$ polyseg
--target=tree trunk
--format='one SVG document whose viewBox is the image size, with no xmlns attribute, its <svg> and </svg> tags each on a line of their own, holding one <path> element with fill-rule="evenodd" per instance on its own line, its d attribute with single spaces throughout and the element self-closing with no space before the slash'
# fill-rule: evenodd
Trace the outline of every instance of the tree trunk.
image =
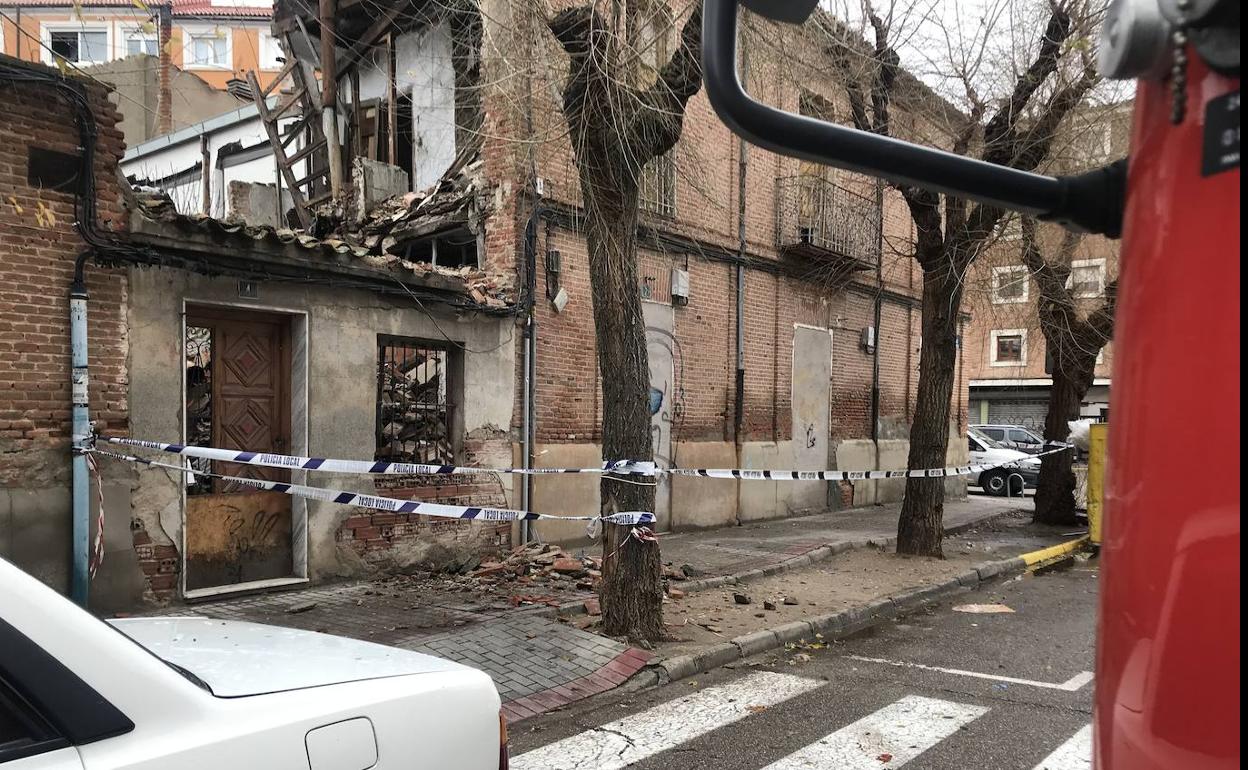
<svg viewBox="0 0 1248 770">
<path fill-rule="evenodd" d="M 1087 351 L 1078 349 L 1076 344 L 1051 338 L 1046 333 L 1046 342 L 1058 355 L 1054 355 L 1055 363 L 1044 432 L 1046 442 L 1064 442 L 1070 435 L 1069 421 L 1078 419 L 1080 407 L 1093 379 L 1097 350 Z M 1037 488 L 1033 521 L 1046 524 L 1067 525 L 1077 524 L 1074 492 L 1076 483 L 1073 468 L 1073 451 L 1063 451 L 1041 457 L 1041 470 Z"/>
<path fill-rule="evenodd" d="M 648 402 L 649 376 L 645 329 L 637 273 L 636 243 L 638 190 L 632 174 L 600 175 L 602 168 L 594 163 L 580 163 L 586 210 L 586 230 L 597 349 L 603 396 L 603 459 L 648 461 L 653 458 Z M 603 578 L 600 589 L 604 634 L 653 641 L 663 637 L 660 549 L 656 541 L 634 538 L 630 528 L 608 524 L 604 531 Z M 655 494 L 654 485 L 602 478 L 601 491 L 604 512 L 654 511 Z"/>
<path fill-rule="evenodd" d="M 947 265 L 935 270 L 925 270 L 923 279 L 922 314 L 922 341 L 916 405 L 910 433 L 908 468 L 945 468 L 949 434 L 950 406 L 956 370 L 958 317 L 962 294 L 962 284 L 960 272 Z M 908 478 L 898 528 L 897 553 L 942 557 L 944 478 Z"/>
</svg>

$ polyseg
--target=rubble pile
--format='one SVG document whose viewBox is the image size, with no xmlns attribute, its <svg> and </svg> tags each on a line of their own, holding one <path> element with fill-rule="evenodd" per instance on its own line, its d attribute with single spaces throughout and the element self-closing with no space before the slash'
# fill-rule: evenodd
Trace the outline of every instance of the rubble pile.
<svg viewBox="0 0 1248 770">
<path fill-rule="evenodd" d="M 531 543 L 514 549 L 504 558 L 484 561 L 467 575 L 483 583 L 513 583 L 525 586 L 547 586 L 553 589 L 591 591 L 596 590 L 601 580 L 601 560 L 593 557 L 572 555 L 556 545 L 543 543 Z M 513 604 L 538 602 L 524 602 L 525 597 L 513 596 Z"/>
</svg>

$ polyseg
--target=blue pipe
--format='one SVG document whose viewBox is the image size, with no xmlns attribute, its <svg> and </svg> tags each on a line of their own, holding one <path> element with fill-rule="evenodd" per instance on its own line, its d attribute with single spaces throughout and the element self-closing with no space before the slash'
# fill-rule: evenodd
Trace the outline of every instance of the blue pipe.
<svg viewBox="0 0 1248 770">
<path fill-rule="evenodd" d="M 69 295 L 71 351 L 72 443 L 72 476 L 71 599 L 84 608 L 88 605 L 89 580 L 90 482 L 85 452 L 91 435 L 88 402 L 88 368 L 87 311 L 88 295 L 82 273 L 89 252 L 83 252 L 77 259 L 74 278 Z"/>
</svg>

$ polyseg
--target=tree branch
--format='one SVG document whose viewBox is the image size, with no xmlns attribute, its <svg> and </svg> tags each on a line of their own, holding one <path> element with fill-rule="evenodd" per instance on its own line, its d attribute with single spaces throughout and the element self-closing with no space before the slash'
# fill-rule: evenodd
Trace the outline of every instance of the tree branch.
<svg viewBox="0 0 1248 770">
<path fill-rule="evenodd" d="M 680 45 L 660 71 L 656 83 L 641 93 L 639 100 L 641 107 L 632 121 L 628 136 L 634 139 L 640 162 L 644 164 L 649 159 L 663 155 L 673 147 L 680 136 L 685 109 L 689 99 L 701 89 L 702 79 L 701 46 L 702 5 L 699 1 L 682 27 Z"/>
<path fill-rule="evenodd" d="M 983 159 L 995 163 L 1004 164 L 1008 155 L 999 157 L 999 145 L 1006 139 L 1012 136 L 1030 99 L 1048 77 L 1056 71 L 1060 61 L 1062 45 L 1072 32 L 1072 21 L 1068 11 L 1063 5 L 1055 5 L 1041 38 L 1040 48 L 1035 59 L 1016 82 L 1012 94 L 990 120 L 984 131 L 984 148 Z"/>
</svg>

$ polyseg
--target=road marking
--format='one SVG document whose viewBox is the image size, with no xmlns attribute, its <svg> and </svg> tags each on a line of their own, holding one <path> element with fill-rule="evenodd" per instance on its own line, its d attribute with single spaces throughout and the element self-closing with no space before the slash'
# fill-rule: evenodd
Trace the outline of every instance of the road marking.
<svg viewBox="0 0 1248 770">
<path fill-rule="evenodd" d="M 927 665 L 916 663 L 852 655 L 846 655 L 845 658 L 865 662 L 905 668 L 912 668 L 996 681 L 1071 692 L 1076 692 L 1094 679 L 1093 672 L 1083 671 L 1062 683 L 1052 683 L 970 671 Z"/>
<path fill-rule="evenodd" d="M 736 722 L 764 708 L 773 706 L 822 686 L 825 682 L 771 672 L 759 672 L 729 684 L 708 688 L 526 753 L 512 760 L 512 770 L 618 770 L 716 729 Z"/>
<path fill-rule="evenodd" d="M 1077 732 L 1034 768 L 1034 770 L 1089 770 L 1092 766 L 1093 738 L 1092 733 L 1092 725 L 1089 724 Z"/>
<path fill-rule="evenodd" d="M 907 696 L 768 766 L 765 770 L 795 770 L 815 768 L 822 770 L 885 770 L 902 766 L 988 711 L 988 708 L 917 696 Z"/>
</svg>

